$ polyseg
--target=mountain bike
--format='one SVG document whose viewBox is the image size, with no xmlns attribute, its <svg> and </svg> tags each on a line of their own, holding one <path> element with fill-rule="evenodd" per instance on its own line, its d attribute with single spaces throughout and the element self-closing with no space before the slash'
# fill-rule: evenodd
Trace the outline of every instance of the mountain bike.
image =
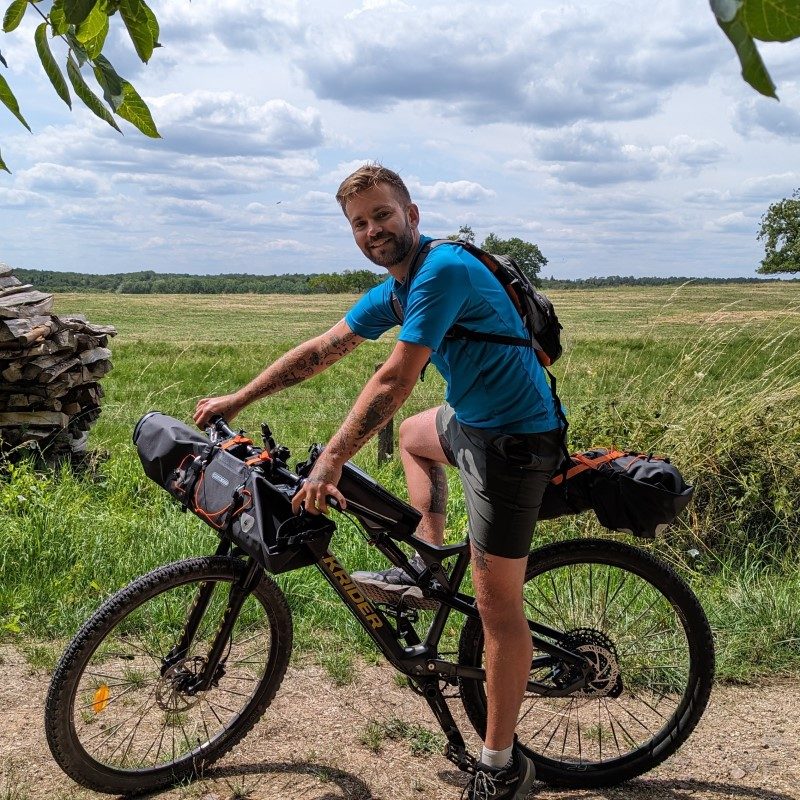
<svg viewBox="0 0 800 800">
<path fill-rule="evenodd" d="M 292 647 L 292 619 L 286 598 L 267 568 L 280 571 L 313 563 L 390 664 L 427 703 L 446 736 L 445 756 L 467 772 L 475 765 L 447 702 L 458 697 L 479 736 L 485 734 L 486 708 L 483 633 L 475 599 L 461 589 L 469 566 L 469 541 L 436 547 L 413 535 L 420 514 L 349 462 L 339 485 L 348 502 L 345 514 L 354 517 L 378 552 L 413 576 L 416 584 L 394 604 L 370 601 L 329 546 L 337 526 L 327 518 L 307 531 L 293 524 L 273 546 L 274 561 L 249 555 L 223 531 L 215 554 L 183 560 L 153 570 L 114 594 L 87 620 L 65 651 L 53 675 L 46 703 L 46 736 L 55 761 L 79 784 L 102 793 L 148 792 L 198 775 L 242 740 L 267 711 L 284 677 Z M 614 540 L 581 538 L 534 548 L 528 558 L 524 595 L 534 651 L 529 680 L 517 727 L 518 743 L 536 765 L 538 779 L 559 787 L 595 787 L 619 783 L 648 771 L 672 754 L 690 735 L 706 707 L 713 681 L 714 651 L 709 623 L 695 595 L 676 571 L 645 550 Z M 208 430 L 212 442 L 234 444 L 275 491 L 290 499 L 320 451 L 312 446 L 308 460 L 290 471 L 287 448 L 275 444 L 267 427 L 263 450 L 217 419 Z M 440 652 L 440 642 L 453 613 L 463 618 L 456 658 Z M 421 571 L 412 565 L 407 549 L 418 551 L 425 565 Z"/>
</svg>

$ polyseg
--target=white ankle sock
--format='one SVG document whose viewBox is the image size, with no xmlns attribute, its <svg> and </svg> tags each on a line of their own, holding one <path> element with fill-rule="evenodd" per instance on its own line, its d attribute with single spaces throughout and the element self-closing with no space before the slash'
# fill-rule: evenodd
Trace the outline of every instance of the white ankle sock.
<svg viewBox="0 0 800 800">
<path fill-rule="evenodd" d="M 495 769 L 501 769 L 505 767 L 512 761 L 513 745 L 501 750 L 494 750 L 483 747 L 480 762 Z"/>
</svg>

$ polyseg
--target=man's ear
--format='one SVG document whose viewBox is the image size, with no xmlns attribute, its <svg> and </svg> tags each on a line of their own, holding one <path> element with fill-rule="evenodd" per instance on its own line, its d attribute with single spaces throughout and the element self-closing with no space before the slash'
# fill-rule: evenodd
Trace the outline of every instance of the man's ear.
<svg viewBox="0 0 800 800">
<path fill-rule="evenodd" d="M 408 207 L 408 216 L 409 222 L 412 226 L 417 227 L 419 223 L 420 219 L 420 214 L 417 204 L 411 203 Z"/>
</svg>

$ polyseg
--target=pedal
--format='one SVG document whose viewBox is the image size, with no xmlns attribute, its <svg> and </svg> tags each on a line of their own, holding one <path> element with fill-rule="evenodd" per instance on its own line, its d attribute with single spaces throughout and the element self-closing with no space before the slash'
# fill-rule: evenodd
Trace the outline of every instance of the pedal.
<svg viewBox="0 0 800 800">
<path fill-rule="evenodd" d="M 371 601 L 389 606 L 404 608 L 412 608 L 422 610 L 438 610 L 439 602 L 423 595 L 421 589 L 416 586 L 404 586 L 398 585 L 396 589 L 377 585 L 367 582 L 359 582 L 354 579 L 354 581 L 364 596 Z"/>
</svg>

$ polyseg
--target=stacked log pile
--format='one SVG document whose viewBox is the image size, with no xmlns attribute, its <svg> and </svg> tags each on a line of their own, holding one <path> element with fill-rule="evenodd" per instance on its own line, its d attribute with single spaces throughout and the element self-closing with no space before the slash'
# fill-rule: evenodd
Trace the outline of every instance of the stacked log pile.
<svg viewBox="0 0 800 800">
<path fill-rule="evenodd" d="M 20 282 L 9 267 L 0 263 L 0 451 L 6 455 L 18 454 L 33 447 L 49 459 L 78 454 L 85 450 L 89 429 L 99 415 L 103 391 L 99 381 L 111 368 L 111 353 L 107 346 L 109 337 L 116 335 L 114 327 L 91 324 L 82 316 L 59 317 L 52 314 L 53 297 Z"/>
</svg>

